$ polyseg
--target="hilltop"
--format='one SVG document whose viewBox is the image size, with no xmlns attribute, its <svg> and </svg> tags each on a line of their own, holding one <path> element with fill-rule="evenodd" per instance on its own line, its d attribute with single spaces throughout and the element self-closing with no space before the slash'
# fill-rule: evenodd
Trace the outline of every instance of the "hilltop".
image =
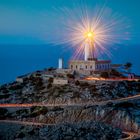
<svg viewBox="0 0 140 140">
<path fill-rule="evenodd" d="M 31 138 L 30 134 L 35 134 L 34 139 L 43 139 L 42 136 L 48 138 L 57 139 L 70 138 L 79 139 L 81 136 L 84 139 L 95 139 L 100 136 L 100 139 L 109 139 L 107 138 L 116 139 L 121 138 L 123 134 L 123 131 L 128 131 L 139 132 L 139 119 L 140 111 L 139 113 L 140 102 L 138 101 L 133 102 L 133 101 L 113 103 L 113 101 L 126 98 L 130 96 L 132 97 L 138 94 L 140 90 L 140 85 L 138 81 L 114 81 L 97 80 L 89 81 L 85 79 L 78 79 L 78 76 L 71 74 L 67 74 L 63 75 L 57 73 L 55 69 L 50 69 L 46 71 L 38 71 L 24 76 L 18 77 L 17 81 L 10 84 L 4 85 L 0 87 L 0 100 L 1 106 L 3 103 L 3 108 L 0 108 L 0 120 L 7 120 L 8 125 L 0 123 L 0 126 L 4 128 L 0 133 L 4 140 L 4 135 L 3 131 L 7 131 L 7 127 L 10 122 L 16 131 L 18 132 L 13 134 L 14 138 Z M 24 126 L 24 123 L 29 125 L 31 121 L 34 123 L 30 125 L 35 125 L 36 126 Z M 5 103 L 11 105 L 11 107 L 4 107 Z M 56 136 L 51 135 L 55 130 Z M 24 107 L 18 107 L 18 105 L 22 105 L 23 103 Z M 17 104 L 16 109 L 13 105 Z M 61 80 L 66 80 L 61 83 L 60 84 Z M 35 136 L 39 133 L 39 137 Z M 54 82 L 55 79 L 59 81 Z M 40 125 L 43 127 L 36 127 Z M 90 131 L 94 131 L 94 134 Z M 15 125 L 12 123 L 16 123 Z M 30 133 L 28 129 L 30 129 Z"/>
</svg>

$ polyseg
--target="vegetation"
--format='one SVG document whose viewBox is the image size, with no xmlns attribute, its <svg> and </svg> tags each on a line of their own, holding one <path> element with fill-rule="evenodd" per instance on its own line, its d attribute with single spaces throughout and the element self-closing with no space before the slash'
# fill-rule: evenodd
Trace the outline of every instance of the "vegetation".
<svg viewBox="0 0 140 140">
<path fill-rule="evenodd" d="M 71 79 L 75 79 L 75 76 L 72 74 L 67 74 L 67 77 Z"/>
<path fill-rule="evenodd" d="M 87 82 L 81 82 L 80 84 L 80 88 L 81 87 L 85 88 L 89 86 L 89 83 Z"/>
<path fill-rule="evenodd" d="M 8 113 L 8 110 L 5 108 L 0 108 L 0 119 L 1 119 L 5 118 Z"/>
<path fill-rule="evenodd" d="M 28 109 L 19 109 L 21 110 L 17 110 L 16 113 L 17 115 L 26 114 L 29 112 Z"/>
<path fill-rule="evenodd" d="M 120 74 L 117 70 L 113 69 L 112 69 L 110 73 L 111 76 L 119 77 L 122 76 L 121 73 Z"/>
<path fill-rule="evenodd" d="M 130 102 L 122 102 L 124 103 L 119 103 L 115 105 L 115 107 L 124 108 L 130 108 L 135 106 L 135 104 Z"/>
<path fill-rule="evenodd" d="M 76 87 L 77 86 L 81 84 L 80 83 L 77 79 L 75 82 Z"/>
<path fill-rule="evenodd" d="M 53 86 L 51 85 L 53 84 L 49 83 L 48 82 L 47 89 L 49 89 Z"/>
<path fill-rule="evenodd" d="M 48 83 L 53 83 L 53 78 L 51 77 L 48 79 Z"/>
<path fill-rule="evenodd" d="M 5 99 L 9 98 L 11 94 L 3 94 L 5 95 L 0 95 L 0 99 Z"/>
<path fill-rule="evenodd" d="M 16 90 L 19 90 L 23 88 L 24 87 L 20 84 L 15 84 L 17 85 L 13 85 L 9 87 L 9 90 L 14 90 L 12 91 Z"/>
<path fill-rule="evenodd" d="M 25 136 L 26 135 L 22 132 L 20 132 L 17 136 L 17 138 L 24 138 Z"/>
<path fill-rule="evenodd" d="M 35 88 L 38 92 L 38 90 L 43 90 L 45 87 L 44 88 L 42 78 L 38 77 L 36 77 L 34 82 L 35 86 Z"/>
<path fill-rule="evenodd" d="M 34 117 L 38 116 L 42 114 L 43 115 L 47 113 L 48 111 L 47 107 L 33 107 L 32 106 L 31 111 L 30 117 Z"/>
<path fill-rule="evenodd" d="M 127 71 L 130 72 L 131 66 L 132 68 L 132 63 L 128 62 L 124 65 L 124 66 Z"/>
<path fill-rule="evenodd" d="M 100 76 L 103 78 L 109 78 L 109 76 L 108 72 L 102 72 Z"/>
<path fill-rule="evenodd" d="M 10 90 L 7 89 L 3 90 L 3 93 L 8 93 L 9 91 Z"/>
<path fill-rule="evenodd" d="M 96 85 L 92 85 L 90 88 L 90 89 L 92 92 L 96 92 L 97 90 Z"/>
<path fill-rule="evenodd" d="M 46 70 L 51 71 L 55 70 L 55 68 L 51 67 Z"/>
</svg>

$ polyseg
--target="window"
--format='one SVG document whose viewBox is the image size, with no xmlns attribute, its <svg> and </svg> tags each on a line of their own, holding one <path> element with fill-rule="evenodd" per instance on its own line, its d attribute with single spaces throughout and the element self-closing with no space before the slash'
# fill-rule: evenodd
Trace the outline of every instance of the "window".
<svg viewBox="0 0 140 140">
<path fill-rule="evenodd" d="M 110 69 L 110 64 L 108 64 L 108 69 Z"/>
<path fill-rule="evenodd" d="M 99 66 L 99 69 L 101 69 L 101 63 Z"/>
<path fill-rule="evenodd" d="M 87 64 L 85 68 L 87 69 Z"/>
<path fill-rule="evenodd" d="M 76 64 L 76 70 L 78 68 Z"/>
<path fill-rule="evenodd" d="M 71 69 L 73 69 L 73 65 L 71 65 Z"/>
<path fill-rule="evenodd" d="M 102 69 L 106 68 L 105 67 L 104 63 L 103 65 L 102 63 Z"/>
<path fill-rule="evenodd" d="M 96 66 L 96 69 L 98 69 L 98 63 Z"/>
<path fill-rule="evenodd" d="M 82 65 L 80 65 L 80 69 L 82 69 Z"/>
<path fill-rule="evenodd" d="M 92 69 L 92 66 L 90 66 L 90 69 Z"/>
</svg>

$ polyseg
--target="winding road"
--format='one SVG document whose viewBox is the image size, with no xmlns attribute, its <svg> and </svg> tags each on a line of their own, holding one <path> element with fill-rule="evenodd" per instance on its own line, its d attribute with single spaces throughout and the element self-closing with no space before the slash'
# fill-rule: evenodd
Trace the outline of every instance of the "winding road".
<svg viewBox="0 0 140 140">
<path fill-rule="evenodd" d="M 140 137 L 137 133 L 129 132 L 122 132 L 127 135 L 128 135 L 128 137 L 120 139 L 121 140 L 131 140 L 136 138 L 140 138 Z"/>
<path fill-rule="evenodd" d="M 115 104 L 124 102 L 129 101 L 139 100 L 140 98 L 140 94 L 139 94 L 132 96 L 119 99 L 113 100 L 104 101 L 98 102 L 91 101 L 86 103 L 76 103 L 78 104 L 72 103 L 58 104 L 42 103 L 31 103 L 15 104 L 0 104 L 1 109 L 2 108 L 6 107 L 7 108 L 12 108 L 16 107 L 17 108 L 24 108 L 36 106 L 40 106 L 53 107 L 59 106 L 60 107 L 75 107 L 88 106 L 101 105 L 99 106 L 107 105 L 109 103 L 113 103 Z M 29 125 L 44 126 L 42 125 L 53 125 L 55 124 L 50 124 L 35 122 L 25 121 L 9 120 L 0 120 L 0 123 L 12 123 L 16 124 Z M 140 135 L 136 134 L 138 133 L 128 132 L 122 132 L 127 135 L 129 136 L 126 138 L 119 139 L 122 140 L 129 140 L 137 138 L 140 138 Z"/>
</svg>

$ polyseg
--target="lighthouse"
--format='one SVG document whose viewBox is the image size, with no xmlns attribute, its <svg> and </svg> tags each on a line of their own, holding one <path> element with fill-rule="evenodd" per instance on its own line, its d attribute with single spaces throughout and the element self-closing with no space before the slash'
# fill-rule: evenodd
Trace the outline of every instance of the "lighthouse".
<svg viewBox="0 0 140 140">
<path fill-rule="evenodd" d="M 88 44 L 90 43 L 86 43 L 84 47 L 84 60 L 86 61 L 90 60 L 94 60 L 95 59 L 94 52 L 95 54 L 94 50 L 95 52 L 94 48 L 94 44 L 90 44 L 92 43 Z"/>
<path fill-rule="evenodd" d="M 85 54 L 84 59 L 86 61 L 95 59 L 94 58 L 94 41 L 93 34 L 94 33 L 90 32 L 86 34 L 86 40 L 84 46 L 84 56 Z"/>
<path fill-rule="evenodd" d="M 87 61 L 90 56 L 90 47 L 88 43 L 86 43 L 84 47 L 84 56 L 85 54 L 84 58 L 85 56 L 84 60 Z"/>
</svg>

